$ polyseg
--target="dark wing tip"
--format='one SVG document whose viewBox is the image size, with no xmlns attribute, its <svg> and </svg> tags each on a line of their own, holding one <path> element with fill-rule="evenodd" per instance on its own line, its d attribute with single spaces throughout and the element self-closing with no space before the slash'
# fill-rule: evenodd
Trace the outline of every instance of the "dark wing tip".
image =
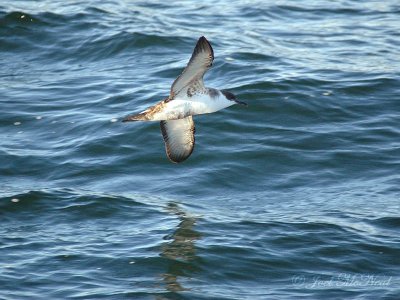
<svg viewBox="0 0 400 300">
<path fill-rule="evenodd" d="M 182 162 L 186 160 L 189 156 L 175 156 L 169 151 L 167 151 L 167 156 L 170 161 L 177 164 Z"/>
<path fill-rule="evenodd" d="M 201 36 L 198 40 L 198 44 L 199 42 L 204 43 L 210 44 L 209 43 L 205 36 Z"/>
<path fill-rule="evenodd" d="M 214 58 L 214 52 L 212 47 L 209 41 L 203 36 L 201 36 L 198 40 L 197 44 L 196 44 L 194 52 L 197 53 L 201 51 L 209 51 L 211 55 L 212 61 Z"/>
</svg>

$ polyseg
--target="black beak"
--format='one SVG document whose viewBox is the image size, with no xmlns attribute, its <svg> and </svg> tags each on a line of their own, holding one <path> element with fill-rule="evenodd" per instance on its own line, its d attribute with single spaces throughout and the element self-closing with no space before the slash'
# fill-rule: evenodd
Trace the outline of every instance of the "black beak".
<svg viewBox="0 0 400 300">
<path fill-rule="evenodd" d="M 248 106 L 248 104 L 244 102 L 240 101 L 236 99 L 234 101 L 238 104 L 246 106 Z"/>
</svg>

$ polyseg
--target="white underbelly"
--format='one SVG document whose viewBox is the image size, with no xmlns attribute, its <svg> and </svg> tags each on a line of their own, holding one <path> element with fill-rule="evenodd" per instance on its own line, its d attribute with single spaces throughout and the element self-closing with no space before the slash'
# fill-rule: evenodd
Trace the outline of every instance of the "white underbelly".
<svg viewBox="0 0 400 300">
<path fill-rule="evenodd" d="M 163 120 L 181 119 L 188 116 L 193 115 L 212 113 L 222 109 L 231 105 L 228 102 L 228 104 L 218 101 L 212 99 L 208 101 L 198 101 L 174 99 L 166 104 L 165 108 L 156 115 L 154 119 Z"/>
</svg>

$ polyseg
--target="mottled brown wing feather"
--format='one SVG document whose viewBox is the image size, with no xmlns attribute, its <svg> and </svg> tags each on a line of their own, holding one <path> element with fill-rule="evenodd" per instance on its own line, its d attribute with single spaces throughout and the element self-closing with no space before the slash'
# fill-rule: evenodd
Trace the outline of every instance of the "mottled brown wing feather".
<svg viewBox="0 0 400 300">
<path fill-rule="evenodd" d="M 195 82 L 197 86 L 204 87 L 203 81 L 203 77 L 206 72 L 212 65 L 214 59 L 214 55 L 213 50 L 210 44 L 204 36 L 199 38 L 191 57 L 186 67 L 183 71 L 181 75 L 175 80 L 171 87 L 170 99 L 174 99 L 177 94 L 182 93 L 186 93 L 187 88 Z"/>
<path fill-rule="evenodd" d="M 195 143 L 195 128 L 192 116 L 181 119 L 161 121 L 160 124 L 161 130 L 165 144 L 165 147 L 168 158 L 173 162 L 178 163 L 184 161 L 192 154 Z"/>
</svg>

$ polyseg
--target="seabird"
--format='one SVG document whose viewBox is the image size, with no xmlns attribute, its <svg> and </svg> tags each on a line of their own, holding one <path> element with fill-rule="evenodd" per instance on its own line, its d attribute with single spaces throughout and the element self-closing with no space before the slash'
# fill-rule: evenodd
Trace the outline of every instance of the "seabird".
<svg viewBox="0 0 400 300">
<path fill-rule="evenodd" d="M 165 143 L 166 154 L 171 161 L 175 163 L 179 163 L 187 159 L 193 151 L 195 140 L 195 128 L 193 119 L 193 115 L 212 113 L 235 104 L 248 105 L 237 99 L 235 95 L 228 91 L 204 87 L 203 76 L 212 65 L 214 58 L 214 54 L 211 45 L 204 36 L 199 38 L 189 61 L 182 73 L 172 84 L 169 96 L 155 105 L 138 114 L 129 115 L 123 119 L 123 122 L 136 121 L 160 121 L 161 132 Z"/>
</svg>

